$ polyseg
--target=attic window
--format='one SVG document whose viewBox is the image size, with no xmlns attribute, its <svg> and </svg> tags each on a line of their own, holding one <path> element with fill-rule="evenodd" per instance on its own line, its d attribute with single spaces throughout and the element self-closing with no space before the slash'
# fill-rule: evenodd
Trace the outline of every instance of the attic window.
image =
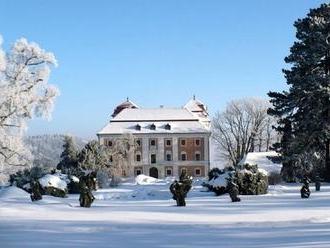
<svg viewBox="0 0 330 248">
<path fill-rule="evenodd" d="M 138 123 L 135 127 L 136 130 L 140 131 L 141 129 L 141 127 Z"/>
<path fill-rule="evenodd" d="M 166 124 L 165 126 L 165 130 L 171 130 L 171 125 L 170 124 Z"/>
<path fill-rule="evenodd" d="M 150 127 L 151 130 L 156 130 L 156 128 L 155 124 L 151 124 Z"/>
</svg>

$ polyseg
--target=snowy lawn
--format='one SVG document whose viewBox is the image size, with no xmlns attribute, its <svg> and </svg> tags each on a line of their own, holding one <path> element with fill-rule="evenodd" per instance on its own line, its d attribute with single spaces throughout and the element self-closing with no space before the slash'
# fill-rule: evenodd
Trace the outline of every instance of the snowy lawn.
<svg viewBox="0 0 330 248">
<path fill-rule="evenodd" d="M 228 195 L 216 197 L 211 193 L 201 192 L 201 186 L 195 186 L 188 196 L 187 207 L 176 207 L 175 202 L 171 199 L 167 183 L 158 182 L 153 185 L 140 185 L 126 184 L 114 189 L 100 190 L 95 193 L 96 199 L 90 209 L 79 208 L 78 195 L 72 195 L 64 199 L 46 196 L 41 201 L 33 203 L 29 200 L 29 195 L 14 189 L 3 189 L 0 193 L 0 247 L 135 247 L 151 248 L 158 247 L 170 248 L 177 247 L 181 248 L 222 247 L 249 247 L 253 248 L 272 247 L 330 247 L 330 185 L 323 186 L 320 192 L 315 192 L 312 186 L 311 199 L 301 199 L 299 193 L 300 185 L 294 185 L 270 186 L 270 194 L 259 196 L 241 196 L 242 201 L 237 203 L 231 203 Z"/>
</svg>

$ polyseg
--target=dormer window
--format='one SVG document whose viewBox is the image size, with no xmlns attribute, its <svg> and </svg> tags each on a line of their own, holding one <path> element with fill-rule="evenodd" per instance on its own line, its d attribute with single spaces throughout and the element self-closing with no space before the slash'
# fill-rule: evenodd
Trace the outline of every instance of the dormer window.
<svg viewBox="0 0 330 248">
<path fill-rule="evenodd" d="M 150 126 L 150 130 L 156 130 L 156 128 L 155 124 L 151 124 Z"/>
<path fill-rule="evenodd" d="M 171 130 L 171 125 L 170 124 L 166 124 L 165 126 L 165 130 Z"/>
<path fill-rule="evenodd" d="M 141 129 L 141 127 L 138 123 L 135 127 L 135 130 L 140 131 Z"/>
</svg>

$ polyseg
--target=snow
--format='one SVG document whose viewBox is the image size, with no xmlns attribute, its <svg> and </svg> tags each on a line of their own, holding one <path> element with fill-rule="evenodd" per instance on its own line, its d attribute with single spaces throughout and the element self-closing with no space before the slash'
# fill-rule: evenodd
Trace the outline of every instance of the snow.
<svg viewBox="0 0 330 248">
<path fill-rule="evenodd" d="M 187 120 L 197 120 L 187 109 L 181 108 L 139 108 L 135 109 L 131 108 L 133 109 L 125 109 L 120 112 L 117 116 L 112 119 L 112 121 L 161 121 L 168 120 L 166 121 L 172 120 L 170 121 Z"/>
<path fill-rule="evenodd" d="M 43 186 L 41 187 L 54 187 L 65 191 L 67 188 L 67 184 L 62 178 L 61 180 L 61 176 L 57 175 L 54 175 L 48 174 L 43 177 L 39 179 L 39 183 Z"/>
<path fill-rule="evenodd" d="M 169 183 L 159 184 L 137 185 L 134 181 L 123 184 L 117 188 L 105 189 L 94 192 L 96 199 L 91 208 L 79 208 L 79 195 L 71 195 L 67 198 L 57 198 L 45 195 L 41 201 L 33 202 L 21 198 L 3 197 L 8 188 L 0 190 L 0 242 L 2 247 L 133 247 L 153 248 L 158 247 L 167 248 L 178 247 L 182 248 L 219 247 L 245 247 L 249 248 L 278 247 L 305 247 L 321 248 L 330 247 L 330 184 L 322 185 L 320 192 L 316 192 L 311 183 L 311 198 L 301 200 L 299 190 L 300 184 L 270 186 L 268 195 L 241 196 L 242 202 L 232 203 L 228 195 L 216 197 L 211 192 L 201 192 L 201 186 L 195 184 L 187 198 L 187 207 L 176 207 L 168 190 Z"/>
<path fill-rule="evenodd" d="M 111 121 L 97 134 L 109 134 L 136 133 L 140 134 L 145 133 L 183 133 L 181 132 L 188 133 L 207 133 L 209 132 L 201 123 L 196 120 L 190 121 L 156 121 L 158 122 L 152 121 L 147 122 L 145 121 L 139 121 L 133 122 L 129 121 L 115 122 Z M 153 124 L 156 126 L 156 130 L 151 130 L 149 126 Z M 165 129 L 165 125 L 169 124 L 172 128 L 169 130 Z M 136 126 L 138 123 L 141 127 L 141 130 L 136 130 Z"/>
<path fill-rule="evenodd" d="M 227 179 L 225 178 L 229 178 L 229 174 L 227 172 L 223 174 L 221 174 L 216 178 L 211 179 L 207 184 L 212 186 L 215 187 L 226 187 L 227 185 Z"/>
<path fill-rule="evenodd" d="M 262 169 L 269 173 L 271 172 L 275 172 L 280 173 L 282 166 L 282 164 L 274 163 L 266 157 L 272 156 L 270 157 L 276 157 L 280 155 L 274 151 L 269 151 L 271 152 L 251 152 L 246 155 L 240 162 L 239 164 L 245 164 L 258 165 L 258 169 Z"/>
<path fill-rule="evenodd" d="M 0 199 L 26 199 L 30 200 L 30 194 L 23 190 L 17 187 L 13 186 L 8 186 L 10 187 L 4 187 L 0 192 Z"/>
<path fill-rule="evenodd" d="M 157 182 L 158 182 L 162 181 L 158 179 L 153 177 L 148 176 L 141 174 L 139 175 L 135 178 L 135 180 L 136 184 L 143 185 L 153 184 Z"/>
</svg>

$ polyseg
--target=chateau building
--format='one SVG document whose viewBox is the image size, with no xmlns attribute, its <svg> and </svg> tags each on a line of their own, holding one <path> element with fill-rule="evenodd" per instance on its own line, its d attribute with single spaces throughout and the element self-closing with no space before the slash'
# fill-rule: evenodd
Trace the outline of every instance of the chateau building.
<svg viewBox="0 0 330 248">
<path fill-rule="evenodd" d="M 172 176 L 178 177 L 184 169 L 188 175 L 196 177 L 203 177 L 207 175 L 210 165 L 210 121 L 208 117 L 207 109 L 205 105 L 194 97 L 183 108 L 167 108 L 163 107 L 155 108 L 141 108 L 129 100 L 129 99 L 116 107 L 113 113 L 110 121 L 97 135 L 100 143 L 106 145 L 111 146 L 116 138 L 128 133 L 132 134 L 135 140 L 136 146 L 131 164 L 130 176 L 142 174 L 148 175 L 157 178 Z"/>
</svg>

